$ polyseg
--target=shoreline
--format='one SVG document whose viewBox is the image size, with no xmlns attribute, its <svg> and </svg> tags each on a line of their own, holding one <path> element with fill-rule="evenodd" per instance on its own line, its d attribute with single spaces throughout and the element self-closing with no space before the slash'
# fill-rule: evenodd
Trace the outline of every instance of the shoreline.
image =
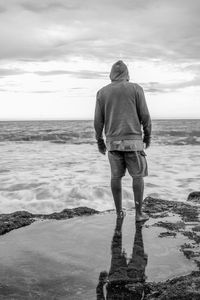
<svg viewBox="0 0 200 300">
<path fill-rule="evenodd" d="M 179 251 L 189 260 L 195 264 L 198 270 L 194 270 L 189 274 L 158 282 L 144 282 L 128 283 L 119 277 L 117 288 L 115 282 L 110 281 L 110 285 L 116 295 L 123 292 L 129 295 L 139 296 L 142 288 L 145 295 L 145 299 L 151 300 L 156 299 L 199 299 L 200 295 L 200 252 L 199 248 L 200 240 L 200 224 L 199 219 L 200 207 L 189 203 L 170 201 L 148 197 L 144 200 L 143 207 L 143 211 L 148 214 L 151 221 L 144 225 L 145 228 L 158 227 L 162 228 L 164 230 L 157 236 L 161 239 L 174 238 L 179 238 L 179 235 L 186 237 L 190 241 L 182 244 L 179 248 Z M 101 212 L 96 210 L 85 207 L 79 207 L 72 209 L 65 209 L 62 211 L 49 214 L 33 214 L 26 211 L 19 211 L 9 214 L 0 214 L 0 235 L 3 235 L 11 231 L 31 224 L 39 220 L 63 220 L 81 216 L 90 216 L 96 214 L 103 214 L 111 212 L 111 210 Z M 104 298 L 96 298 L 100 300 Z"/>
</svg>

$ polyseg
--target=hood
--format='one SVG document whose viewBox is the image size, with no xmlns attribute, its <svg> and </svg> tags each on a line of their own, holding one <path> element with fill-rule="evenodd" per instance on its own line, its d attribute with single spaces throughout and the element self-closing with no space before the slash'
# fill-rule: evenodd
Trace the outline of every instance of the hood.
<svg viewBox="0 0 200 300">
<path fill-rule="evenodd" d="M 121 60 L 118 61 L 113 65 L 111 69 L 110 76 L 111 81 L 121 81 L 126 80 L 124 81 L 129 81 L 129 74 L 128 69 L 125 63 Z"/>
</svg>

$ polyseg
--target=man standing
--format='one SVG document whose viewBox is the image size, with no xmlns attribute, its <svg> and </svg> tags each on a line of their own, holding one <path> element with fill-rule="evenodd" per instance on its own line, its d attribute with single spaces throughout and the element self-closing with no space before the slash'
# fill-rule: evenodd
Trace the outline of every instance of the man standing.
<svg viewBox="0 0 200 300">
<path fill-rule="evenodd" d="M 97 96 L 95 112 L 94 125 L 99 152 L 105 154 L 107 149 L 111 170 L 111 188 L 116 208 L 116 212 L 119 217 L 123 217 L 122 202 L 122 192 L 121 179 L 125 174 L 126 168 L 133 179 L 133 189 L 136 212 L 136 221 L 145 221 L 149 217 L 142 212 L 142 206 L 144 187 L 144 182 L 143 177 L 148 175 L 147 164 L 143 147 L 148 148 L 150 144 L 151 134 L 151 121 L 144 94 L 143 89 L 137 84 L 129 82 L 129 74 L 127 66 L 120 60 L 115 63 L 112 67 L 110 74 L 111 83 L 101 89 L 97 92 Z M 106 138 L 106 146 L 103 137 L 103 128 Z"/>
</svg>

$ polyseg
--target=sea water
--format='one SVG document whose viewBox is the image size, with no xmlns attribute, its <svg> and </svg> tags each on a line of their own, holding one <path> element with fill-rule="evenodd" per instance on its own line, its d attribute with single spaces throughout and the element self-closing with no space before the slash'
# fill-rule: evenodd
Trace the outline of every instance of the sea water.
<svg viewBox="0 0 200 300">
<path fill-rule="evenodd" d="M 114 205 L 110 189 L 110 170 L 107 156 L 101 155 L 98 151 L 94 136 L 93 121 L 89 120 L 61 121 L 0 121 L 0 213 L 7 213 L 19 210 L 27 210 L 34 213 L 49 213 L 79 206 L 86 206 L 100 210 L 112 209 Z M 146 150 L 149 170 L 149 176 L 145 178 L 145 196 L 152 196 L 164 199 L 185 201 L 189 193 L 200 189 L 200 172 L 199 168 L 200 154 L 199 148 L 200 142 L 200 120 L 153 120 L 152 146 Z M 123 180 L 123 206 L 128 209 L 134 206 L 133 196 L 130 177 L 127 173 Z"/>
</svg>

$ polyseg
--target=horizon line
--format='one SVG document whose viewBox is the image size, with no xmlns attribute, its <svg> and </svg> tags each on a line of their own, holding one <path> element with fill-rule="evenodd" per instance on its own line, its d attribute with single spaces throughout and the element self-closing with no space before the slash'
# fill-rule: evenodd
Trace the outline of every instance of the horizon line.
<svg viewBox="0 0 200 300">
<path fill-rule="evenodd" d="M 95 119 L 89 118 L 46 118 L 42 119 L 38 118 L 28 119 L 19 118 L 15 119 L 14 118 L 2 119 L 0 117 L 0 122 L 17 121 L 92 121 Z M 200 117 L 166 117 L 165 118 L 161 117 L 153 117 L 150 119 L 155 120 L 200 120 Z"/>
</svg>

